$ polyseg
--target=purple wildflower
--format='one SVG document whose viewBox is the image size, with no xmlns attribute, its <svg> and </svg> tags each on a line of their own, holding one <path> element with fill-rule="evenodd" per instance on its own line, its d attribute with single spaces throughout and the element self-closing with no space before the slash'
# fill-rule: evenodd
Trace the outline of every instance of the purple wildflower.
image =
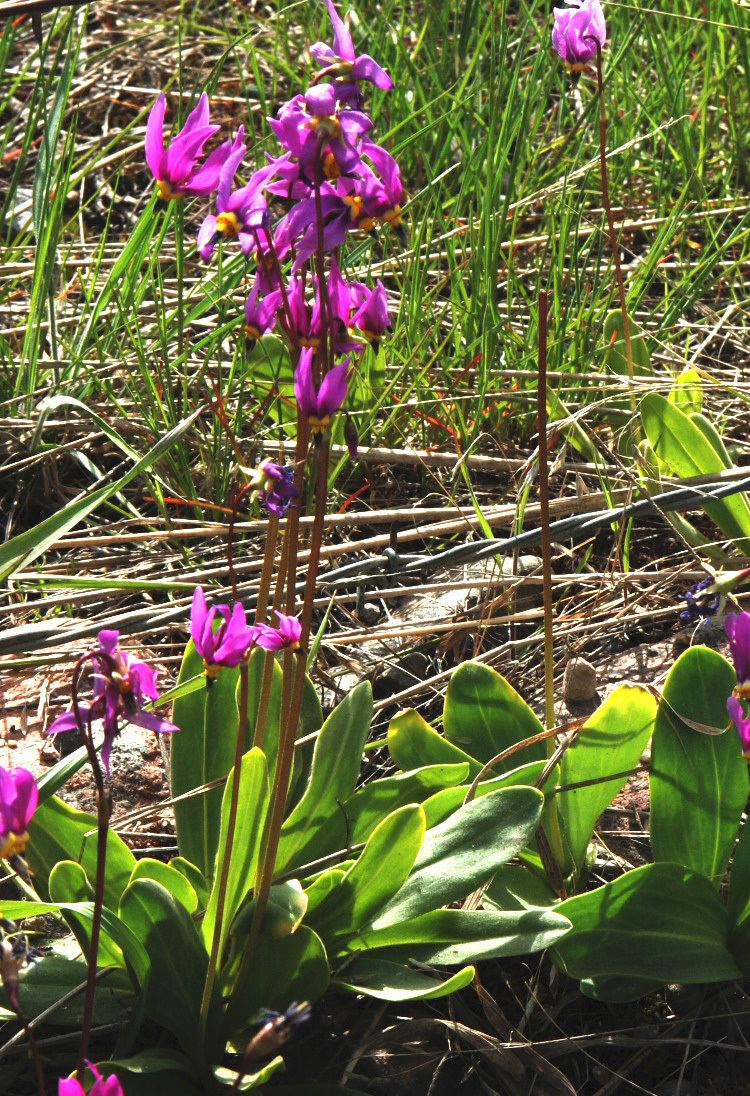
<svg viewBox="0 0 750 1096">
<path fill-rule="evenodd" d="M 716 586 L 716 579 L 712 576 L 708 576 L 694 585 L 683 595 L 683 599 L 686 603 L 686 608 L 680 612 L 680 618 L 688 622 L 695 621 L 705 618 L 709 619 L 717 614 L 721 606 L 722 600 L 722 593 Z"/>
<path fill-rule="evenodd" d="M 320 387 L 316 390 L 312 373 L 313 351 L 305 348 L 301 353 L 294 377 L 294 390 L 300 412 L 314 433 L 323 434 L 329 426 L 332 416 L 342 407 L 347 395 L 347 376 L 349 363 L 348 359 L 331 369 L 323 378 Z"/>
<path fill-rule="evenodd" d="M 258 502 L 270 512 L 280 517 L 285 517 L 292 503 L 298 496 L 298 492 L 294 484 L 294 470 L 292 466 L 281 466 L 269 460 L 263 460 L 252 473 L 252 481 L 256 489 Z"/>
<path fill-rule="evenodd" d="M 732 694 L 727 702 L 727 710 L 730 717 L 734 723 L 738 733 L 744 757 L 750 761 L 750 718 L 746 717 L 742 701 Z"/>
<path fill-rule="evenodd" d="M 254 344 L 260 337 L 273 329 L 275 325 L 278 311 L 282 302 L 281 290 L 274 290 L 261 299 L 260 295 L 262 280 L 257 278 L 246 301 L 245 310 L 245 334 L 250 343 Z"/>
<path fill-rule="evenodd" d="M 750 719 L 746 716 L 742 700 L 750 699 L 750 613 L 728 614 L 724 622 L 738 683 L 727 702 L 727 710 L 737 729 L 744 755 L 750 761 Z"/>
<path fill-rule="evenodd" d="M 205 144 L 221 127 L 209 124 L 209 108 L 208 97 L 204 92 L 181 130 L 165 149 L 163 132 L 166 98 L 162 92 L 151 109 L 146 127 L 145 150 L 147 163 L 156 180 L 160 197 L 166 200 L 195 196 L 205 196 L 217 189 L 222 167 L 230 156 L 243 152 L 242 130 L 234 142 L 226 141 L 210 154 L 203 165 L 199 165 Z"/>
<path fill-rule="evenodd" d="M 105 1079 L 98 1070 L 91 1062 L 85 1063 L 95 1079 L 95 1083 L 88 1090 L 88 1096 L 124 1096 L 121 1084 L 117 1077 L 113 1074 Z M 58 1091 L 58 1096 L 87 1096 L 87 1091 L 81 1083 L 75 1078 L 69 1078 L 59 1080 Z"/>
<path fill-rule="evenodd" d="M 79 704 L 80 715 L 85 725 L 102 719 L 104 734 L 102 757 L 107 774 L 109 774 L 112 744 L 119 733 L 120 719 L 158 733 L 175 733 L 181 728 L 159 716 L 156 712 L 144 710 L 145 702 L 158 700 L 159 694 L 156 685 L 156 673 L 151 665 L 119 648 L 119 631 L 104 629 L 98 633 L 98 657 L 94 659 L 93 694 L 91 704 Z M 71 710 L 57 718 L 48 729 L 47 734 L 52 735 L 78 729 L 75 711 Z"/>
<path fill-rule="evenodd" d="M 359 304 L 352 317 L 352 323 L 373 346 L 377 350 L 381 339 L 392 327 L 388 309 L 387 293 L 382 282 L 379 278 L 375 288 L 371 289 L 362 283 L 355 283 L 352 289 Z"/>
<path fill-rule="evenodd" d="M 24 850 L 29 838 L 28 825 L 37 806 L 39 797 L 37 783 L 32 773 L 24 768 L 6 770 L 0 766 L 0 859 L 8 858 Z"/>
<path fill-rule="evenodd" d="M 229 606 L 224 604 L 209 608 L 202 587 L 195 587 L 191 612 L 191 634 L 196 650 L 204 660 L 206 676 L 210 680 L 217 676 L 222 667 L 232 668 L 238 666 L 256 640 L 257 630 L 247 625 L 244 607 L 238 601 L 230 611 Z M 216 618 L 221 618 L 218 629 L 214 630 L 213 626 Z"/>
<path fill-rule="evenodd" d="M 393 228 L 401 238 L 405 235 L 402 220 L 401 206 L 404 198 L 404 190 L 397 162 L 390 152 L 366 138 L 362 143 L 362 154 L 372 162 L 377 173 L 373 172 L 363 162 L 358 166 L 357 173 L 362 183 L 362 194 L 363 204 L 369 215 Z"/>
<path fill-rule="evenodd" d="M 334 32 L 333 48 L 321 42 L 316 43 L 310 47 L 310 53 L 324 70 L 317 75 L 317 80 L 335 80 L 338 98 L 341 102 L 359 104 L 361 97 L 358 85 L 360 81 L 366 81 L 383 90 L 390 90 L 394 85 L 389 75 L 369 56 L 365 54 L 357 56 L 350 33 L 331 0 L 325 0 Z"/>
<path fill-rule="evenodd" d="M 552 44 L 555 50 L 572 72 L 582 72 L 587 64 L 596 58 L 598 49 L 604 47 L 607 35 L 605 17 L 599 0 L 566 0 L 568 7 L 554 9 L 554 25 L 552 33 Z"/>
<path fill-rule="evenodd" d="M 355 182 L 350 179 L 341 179 L 337 189 L 327 182 L 321 185 L 320 206 L 322 221 L 322 241 L 324 252 L 335 250 L 343 244 L 349 230 L 354 229 L 370 232 L 375 224 L 375 218 L 366 211 L 362 197 L 357 191 Z M 277 232 L 276 241 L 277 250 L 281 243 L 287 252 L 295 240 L 296 257 L 292 270 L 298 271 L 317 249 L 319 238 L 315 198 L 308 198 L 298 202 L 282 221 Z"/>
<path fill-rule="evenodd" d="M 218 215 L 207 215 L 200 228 L 197 239 L 198 250 L 204 261 L 210 259 L 216 244 L 221 237 L 238 240 L 244 254 L 248 256 L 256 246 L 258 230 L 263 227 L 267 217 L 267 202 L 264 191 L 275 170 L 274 164 L 257 170 L 246 185 L 232 192 L 231 187 L 240 161 L 232 154 L 222 169 L 218 186 L 216 206 Z M 245 150 L 238 150 L 240 160 Z"/>
<path fill-rule="evenodd" d="M 299 650 L 302 627 L 301 623 L 296 617 L 288 616 L 277 611 L 278 627 L 274 628 L 267 625 L 259 626 L 261 631 L 257 641 L 259 646 L 268 651 L 278 651 L 284 649 Z"/>
</svg>

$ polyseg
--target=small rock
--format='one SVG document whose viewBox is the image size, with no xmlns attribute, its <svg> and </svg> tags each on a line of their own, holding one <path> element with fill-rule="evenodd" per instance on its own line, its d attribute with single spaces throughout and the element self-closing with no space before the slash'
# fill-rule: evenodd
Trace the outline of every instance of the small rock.
<svg viewBox="0 0 750 1096">
<path fill-rule="evenodd" d="M 383 614 L 381 608 L 376 604 L 372 602 L 365 602 L 358 614 L 362 623 L 368 626 L 372 626 L 376 624 L 380 621 Z"/>
<path fill-rule="evenodd" d="M 566 665 L 563 682 L 563 696 L 566 704 L 578 704 L 591 702 L 597 698 L 597 672 L 594 666 L 582 657 L 574 657 Z"/>
</svg>

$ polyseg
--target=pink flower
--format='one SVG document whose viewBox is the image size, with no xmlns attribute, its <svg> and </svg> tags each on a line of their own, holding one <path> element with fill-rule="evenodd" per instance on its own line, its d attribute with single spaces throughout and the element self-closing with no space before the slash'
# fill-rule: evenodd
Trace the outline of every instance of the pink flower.
<svg viewBox="0 0 750 1096">
<path fill-rule="evenodd" d="M 343 102 L 359 103 L 361 96 L 358 85 L 359 81 L 366 81 L 384 90 L 390 90 L 394 85 L 389 75 L 367 54 L 356 56 L 352 38 L 346 26 L 338 14 L 332 0 L 325 0 L 334 31 L 334 41 L 333 48 L 321 42 L 316 43 L 310 47 L 310 53 L 323 69 L 317 79 L 326 79 L 335 78 L 338 98 Z"/>
<path fill-rule="evenodd" d="M 209 124 L 209 108 L 208 97 L 204 91 L 181 131 L 164 147 L 163 125 L 167 99 L 162 93 L 152 107 L 146 126 L 145 151 L 147 163 L 156 180 L 159 194 L 164 200 L 179 199 L 190 196 L 205 196 L 216 190 L 219 183 L 221 169 L 230 156 L 244 150 L 241 130 L 234 142 L 226 141 L 213 151 L 202 165 L 199 164 L 205 144 L 221 127 Z"/>
<path fill-rule="evenodd" d="M 294 390 L 300 412 L 314 433 L 323 434 L 328 427 L 332 417 L 341 407 L 346 399 L 348 389 L 347 376 L 349 363 L 348 359 L 333 368 L 326 374 L 317 391 L 313 379 L 312 372 L 313 350 L 307 349 L 302 351 L 294 376 Z"/>
<path fill-rule="evenodd" d="M 24 768 L 6 770 L 0 766 L 0 859 L 7 858 L 23 851 L 28 841 L 28 825 L 37 806 L 39 797 L 37 783 L 32 773 Z"/>
<path fill-rule="evenodd" d="M 362 283 L 355 283 L 353 287 L 354 293 L 360 302 L 352 318 L 352 323 L 377 350 L 380 341 L 386 333 L 391 330 L 391 323 L 388 311 L 388 303 L 386 291 L 382 281 L 378 280 L 374 289 L 370 289 Z"/>
<path fill-rule="evenodd" d="M 159 694 L 156 685 L 156 673 L 151 665 L 119 648 L 119 631 L 104 629 L 98 635 L 99 657 L 94 659 L 94 684 L 91 704 L 79 704 L 80 714 L 84 724 L 102 720 L 105 737 L 102 752 L 105 769 L 109 775 L 112 744 L 119 733 L 121 719 L 157 733 L 175 733 L 181 728 L 159 716 L 155 711 L 144 711 L 145 702 L 158 700 Z M 75 711 L 71 710 L 57 718 L 48 729 L 47 734 L 52 735 L 78 729 Z"/>
<path fill-rule="evenodd" d="M 557 53 L 572 71 L 582 71 L 588 63 L 597 57 L 597 47 L 603 48 L 606 41 L 606 25 L 603 10 L 598 0 L 567 0 L 568 8 L 554 8 L 554 25 L 552 33 L 552 44 Z"/>
<path fill-rule="evenodd" d="M 279 627 L 273 628 L 267 625 L 259 626 L 262 630 L 257 641 L 257 645 L 268 651 L 276 651 L 288 648 L 295 650 L 299 648 L 302 629 L 301 622 L 295 617 L 276 612 Z"/>
<path fill-rule="evenodd" d="M 276 323 L 277 315 L 282 303 L 282 295 L 280 290 L 274 290 L 261 299 L 261 280 L 257 278 L 246 301 L 245 308 L 245 334 L 250 343 L 255 343 L 260 337 L 273 329 Z"/>
<path fill-rule="evenodd" d="M 238 666 L 256 640 L 258 629 L 248 627 L 244 608 L 238 601 L 230 611 L 229 606 L 224 604 L 209 608 L 202 587 L 196 587 L 193 598 L 191 614 L 191 635 L 196 649 L 204 661 L 208 679 L 217 676 L 222 667 L 231 668 Z M 218 617 L 220 621 L 219 626 L 215 631 L 213 625 Z"/>
<path fill-rule="evenodd" d="M 87 1067 L 95 1078 L 95 1082 L 92 1087 L 88 1089 L 88 1096 L 125 1096 L 120 1082 L 114 1073 L 105 1079 L 91 1062 L 87 1062 Z M 74 1078 L 60 1079 L 58 1086 L 58 1096 L 87 1096 L 87 1091 L 79 1081 Z"/>
</svg>

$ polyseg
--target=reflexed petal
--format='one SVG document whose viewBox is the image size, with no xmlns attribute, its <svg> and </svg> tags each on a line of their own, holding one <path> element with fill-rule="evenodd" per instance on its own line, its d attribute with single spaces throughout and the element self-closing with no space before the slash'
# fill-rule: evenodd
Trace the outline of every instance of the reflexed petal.
<svg viewBox="0 0 750 1096">
<path fill-rule="evenodd" d="M 204 219 L 199 229 L 197 236 L 197 249 L 201 257 L 204 261 L 208 261 L 212 255 L 216 245 L 214 239 L 216 232 L 217 219 L 213 214 L 209 214 Z"/>
<path fill-rule="evenodd" d="M 746 717 L 742 703 L 735 696 L 731 696 L 727 701 L 727 710 L 730 717 L 734 723 L 740 738 L 741 747 L 744 755 L 746 756 L 750 755 L 750 718 Z"/>
<path fill-rule="evenodd" d="M 195 130 L 204 128 L 209 125 L 209 104 L 207 92 L 203 91 L 196 105 L 188 116 L 180 134 L 188 134 Z"/>
<path fill-rule="evenodd" d="M 166 106 L 166 96 L 162 93 L 157 99 L 152 107 L 147 120 L 145 142 L 145 153 L 148 166 L 156 179 L 161 178 L 164 154 L 163 125 Z"/>
<path fill-rule="evenodd" d="M 739 684 L 750 682 L 750 613 L 742 612 L 737 614 L 729 614 L 725 619 L 725 630 L 729 641 L 731 654 Z"/>
<path fill-rule="evenodd" d="M 353 42 L 350 34 L 346 26 L 338 14 L 332 0 L 326 0 L 326 4 L 334 31 L 334 45 L 333 50 L 337 57 L 346 60 L 351 61 L 355 61 L 355 52 Z"/>
<path fill-rule="evenodd" d="M 149 663 L 138 659 L 131 659 L 129 670 L 133 693 L 140 703 L 142 696 L 155 701 L 159 696 L 156 684 L 157 673 Z"/>
<path fill-rule="evenodd" d="M 244 126 L 241 125 L 234 143 L 220 169 L 216 204 L 219 211 L 224 211 L 230 194 L 234 178 L 246 152 L 246 148 L 243 142 L 244 134 Z"/>
<path fill-rule="evenodd" d="M 316 395 L 312 377 L 312 363 L 313 353 L 311 349 L 305 349 L 301 352 L 299 361 L 294 374 L 294 390 L 300 412 L 305 418 L 316 414 L 317 408 Z"/>
<path fill-rule="evenodd" d="M 139 709 L 132 713 L 128 713 L 128 718 L 129 722 L 145 729 L 153 731 L 156 733 L 176 733 L 180 731 L 179 727 L 173 723 L 159 716 L 156 712 L 146 711 Z"/>
<path fill-rule="evenodd" d="M 58 1083 L 58 1096 L 86 1096 L 84 1087 L 74 1078 L 68 1078 L 66 1079 L 60 1079 Z"/>
<path fill-rule="evenodd" d="M 353 67 L 352 74 L 354 79 L 368 81 L 378 88 L 385 90 L 391 90 L 394 86 L 393 81 L 386 71 L 367 54 L 358 56 Z"/>
<path fill-rule="evenodd" d="M 39 798 L 39 793 L 36 780 L 31 772 L 23 768 L 11 770 L 10 775 L 15 785 L 15 800 L 14 811 L 18 828 L 16 832 L 21 833 L 25 832 L 38 804 Z"/>
<path fill-rule="evenodd" d="M 336 105 L 336 91 L 333 85 L 329 83 L 321 83 L 309 89 L 304 97 L 310 114 L 317 117 L 334 115 Z"/>
<path fill-rule="evenodd" d="M 183 137 L 176 138 L 170 145 L 166 153 L 166 175 L 177 190 L 189 180 L 196 167 L 196 163 L 201 155 L 205 144 L 213 134 L 217 131 L 218 127 L 209 127 L 205 129 L 196 131 Z"/>
<path fill-rule="evenodd" d="M 99 645 L 100 650 L 111 658 L 116 658 L 118 653 L 119 633 L 117 630 L 103 629 L 98 634 L 97 640 Z"/>
<path fill-rule="evenodd" d="M 323 379 L 318 394 L 317 403 L 320 416 L 329 416 L 340 409 L 346 398 L 348 388 L 347 381 L 347 375 L 350 362 L 347 360 L 329 371 Z"/>
<path fill-rule="evenodd" d="M 331 47 L 322 42 L 317 42 L 310 46 L 309 51 L 311 55 L 318 63 L 322 67 L 326 67 L 334 63 L 337 59 L 336 55 Z"/>
<path fill-rule="evenodd" d="M 74 712 L 71 710 L 58 717 L 53 722 L 47 729 L 46 734 L 49 736 L 78 729 L 78 724 Z M 88 718 L 89 710 L 89 706 L 84 704 L 79 704 L 80 715 L 85 725 Z"/>
</svg>

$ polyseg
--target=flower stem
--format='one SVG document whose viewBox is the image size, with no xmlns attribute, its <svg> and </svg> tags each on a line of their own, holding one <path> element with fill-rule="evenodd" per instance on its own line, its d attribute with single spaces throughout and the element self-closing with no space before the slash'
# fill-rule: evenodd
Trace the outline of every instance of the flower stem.
<svg viewBox="0 0 750 1096">
<path fill-rule="evenodd" d="M 543 594 L 545 693 L 545 726 L 548 732 L 555 726 L 553 605 L 552 592 L 552 555 L 550 531 L 549 492 L 547 383 L 548 293 L 540 290 L 538 304 L 539 316 L 537 410 L 537 422 L 539 465 L 539 489 Z M 557 804 L 554 800 L 548 806 L 548 839 L 553 856 L 562 873 L 567 861 Z M 547 739 L 547 757 L 551 757 L 557 748 L 554 736 Z"/>
<path fill-rule="evenodd" d="M 596 68 L 599 109 L 600 176 L 601 181 L 602 201 L 607 220 L 609 240 L 613 261 L 622 319 L 629 384 L 629 395 L 631 411 L 635 414 L 637 407 L 634 385 L 634 365 L 630 322 L 627 306 L 626 293 L 619 252 L 619 245 L 611 205 L 607 156 L 607 139 L 608 121 L 605 104 L 601 45 L 597 42 Z"/>
<path fill-rule="evenodd" d="M 104 659 L 104 652 L 89 652 L 79 658 L 74 667 L 71 686 L 72 704 L 78 728 L 84 740 L 96 787 L 97 805 L 97 855 L 93 910 L 81 1036 L 77 1069 L 78 1081 L 83 1079 L 93 1020 L 97 974 L 97 965 L 105 891 L 107 842 L 112 808 L 111 795 L 105 780 L 93 740 L 90 712 L 85 724 L 81 712 L 78 697 L 78 689 L 85 662 Z"/>
</svg>

